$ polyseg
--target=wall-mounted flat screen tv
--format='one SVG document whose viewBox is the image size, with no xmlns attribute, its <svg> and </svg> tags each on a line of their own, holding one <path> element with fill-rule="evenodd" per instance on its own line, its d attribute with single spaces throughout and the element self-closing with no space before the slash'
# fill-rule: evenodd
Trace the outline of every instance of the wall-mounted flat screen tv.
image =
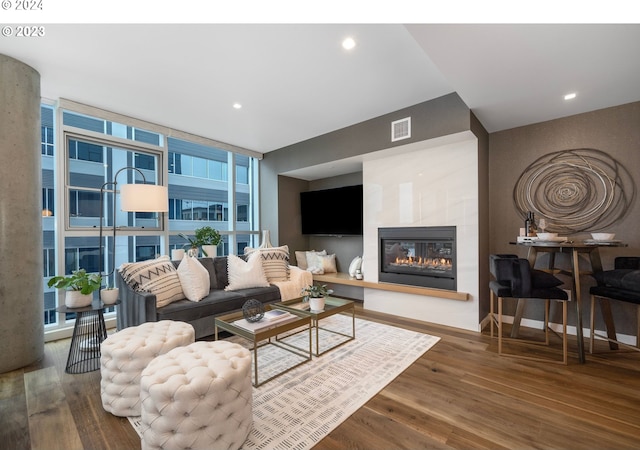
<svg viewBox="0 0 640 450">
<path fill-rule="evenodd" d="M 300 192 L 302 234 L 309 235 L 363 235 L 363 185 L 355 185 L 329 189 L 304 192 Z"/>
</svg>

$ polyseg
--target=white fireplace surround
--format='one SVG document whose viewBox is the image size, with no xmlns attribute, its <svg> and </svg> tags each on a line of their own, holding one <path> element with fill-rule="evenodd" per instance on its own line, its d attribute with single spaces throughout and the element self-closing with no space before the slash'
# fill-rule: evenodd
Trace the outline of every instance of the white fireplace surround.
<svg viewBox="0 0 640 450">
<path fill-rule="evenodd" d="M 363 270 L 365 281 L 378 282 L 378 227 L 457 226 L 457 291 L 470 293 L 468 301 L 461 301 L 368 289 L 364 290 L 364 306 L 368 309 L 460 328 L 477 331 L 479 323 L 479 269 L 478 265 L 479 243 L 478 216 L 478 142 L 470 131 L 425 141 L 370 154 L 363 163 L 364 202 Z"/>
</svg>

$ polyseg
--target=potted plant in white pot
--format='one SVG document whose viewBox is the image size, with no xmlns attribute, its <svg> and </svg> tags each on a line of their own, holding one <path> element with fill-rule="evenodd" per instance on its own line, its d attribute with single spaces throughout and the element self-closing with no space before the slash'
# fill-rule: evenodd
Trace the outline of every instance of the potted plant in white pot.
<svg viewBox="0 0 640 450">
<path fill-rule="evenodd" d="M 87 273 L 85 269 L 72 271 L 72 274 L 67 276 L 54 276 L 48 282 L 48 286 L 66 290 L 65 297 L 65 305 L 70 308 L 76 308 L 88 306 L 92 303 L 93 297 L 93 293 L 101 288 L 101 276 L 93 273 Z"/>
<path fill-rule="evenodd" d="M 217 246 L 222 240 L 220 233 L 216 230 L 209 226 L 204 226 L 206 227 L 199 228 L 195 230 L 195 236 L 197 241 L 201 247 L 203 251 L 204 256 L 212 258 L 216 256 L 217 252 Z"/>
<path fill-rule="evenodd" d="M 320 311 L 324 310 L 325 304 L 325 297 L 330 295 L 333 293 L 333 289 L 328 289 L 326 284 L 324 285 L 309 285 L 302 290 L 303 300 L 309 302 L 311 311 Z"/>
<path fill-rule="evenodd" d="M 101 289 L 100 294 L 100 298 L 105 305 L 112 305 L 116 303 L 118 299 L 119 293 L 119 289 L 114 287 L 109 286 Z"/>
<path fill-rule="evenodd" d="M 187 235 L 183 233 L 178 233 L 178 236 L 182 237 L 189 242 L 183 246 L 187 251 L 187 256 L 197 257 L 199 254 L 199 248 L 200 244 L 196 237 L 192 238 Z"/>
</svg>

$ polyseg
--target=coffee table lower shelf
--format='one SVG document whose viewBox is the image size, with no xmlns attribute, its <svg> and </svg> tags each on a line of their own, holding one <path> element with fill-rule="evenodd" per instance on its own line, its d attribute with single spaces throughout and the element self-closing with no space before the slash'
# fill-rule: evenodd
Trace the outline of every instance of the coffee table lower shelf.
<svg viewBox="0 0 640 450">
<path fill-rule="evenodd" d="M 219 330 L 223 330 L 247 340 L 252 344 L 251 350 L 253 353 L 254 370 L 252 383 L 254 387 L 258 387 L 267 382 L 307 362 L 311 361 L 312 357 L 312 348 L 311 317 L 299 315 L 295 320 L 280 324 L 275 324 L 272 328 L 255 333 L 251 331 L 234 324 L 235 321 L 243 318 L 242 313 L 234 313 L 232 314 L 220 316 L 215 318 L 215 338 L 217 341 Z M 302 358 L 300 362 L 290 366 L 264 380 L 259 380 L 258 350 L 269 345 L 273 345 Z M 307 332 L 309 345 L 308 350 L 300 348 L 294 348 L 290 346 L 281 344 L 278 340 L 278 335 L 294 330 L 307 326 L 298 332 Z"/>
</svg>

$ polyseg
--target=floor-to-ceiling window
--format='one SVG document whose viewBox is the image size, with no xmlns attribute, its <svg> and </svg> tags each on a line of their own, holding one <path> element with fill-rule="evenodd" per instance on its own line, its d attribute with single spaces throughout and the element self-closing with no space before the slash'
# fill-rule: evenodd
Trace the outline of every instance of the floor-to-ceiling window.
<svg viewBox="0 0 640 450">
<path fill-rule="evenodd" d="M 178 233 L 193 234 L 197 228 L 207 225 L 220 230 L 224 243 L 218 246 L 218 255 L 242 252 L 246 245 L 255 245 L 259 236 L 254 192 L 257 176 L 257 158 L 169 136 L 161 131 L 153 131 L 71 110 L 56 110 L 50 106 L 42 106 L 42 195 L 45 323 L 47 331 L 67 327 L 74 314 L 61 315 L 54 312 L 58 302 L 55 290 L 45 286 L 51 276 L 83 268 L 90 272 L 102 272 L 105 276 L 103 284 L 114 285 L 114 275 L 107 276 L 122 263 L 150 259 L 169 252 L 173 248 L 182 248 L 186 242 Z M 136 213 L 120 211 L 118 188 L 124 184 L 144 182 L 169 186 L 169 213 Z M 103 241 L 99 243 L 99 229 L 102 216 Z M 115 242 L 112 233 L 114 222 L 117 229 Z M 103 247 L 102 260 L 99 253 L 101 243 Z"/>
</svg>

